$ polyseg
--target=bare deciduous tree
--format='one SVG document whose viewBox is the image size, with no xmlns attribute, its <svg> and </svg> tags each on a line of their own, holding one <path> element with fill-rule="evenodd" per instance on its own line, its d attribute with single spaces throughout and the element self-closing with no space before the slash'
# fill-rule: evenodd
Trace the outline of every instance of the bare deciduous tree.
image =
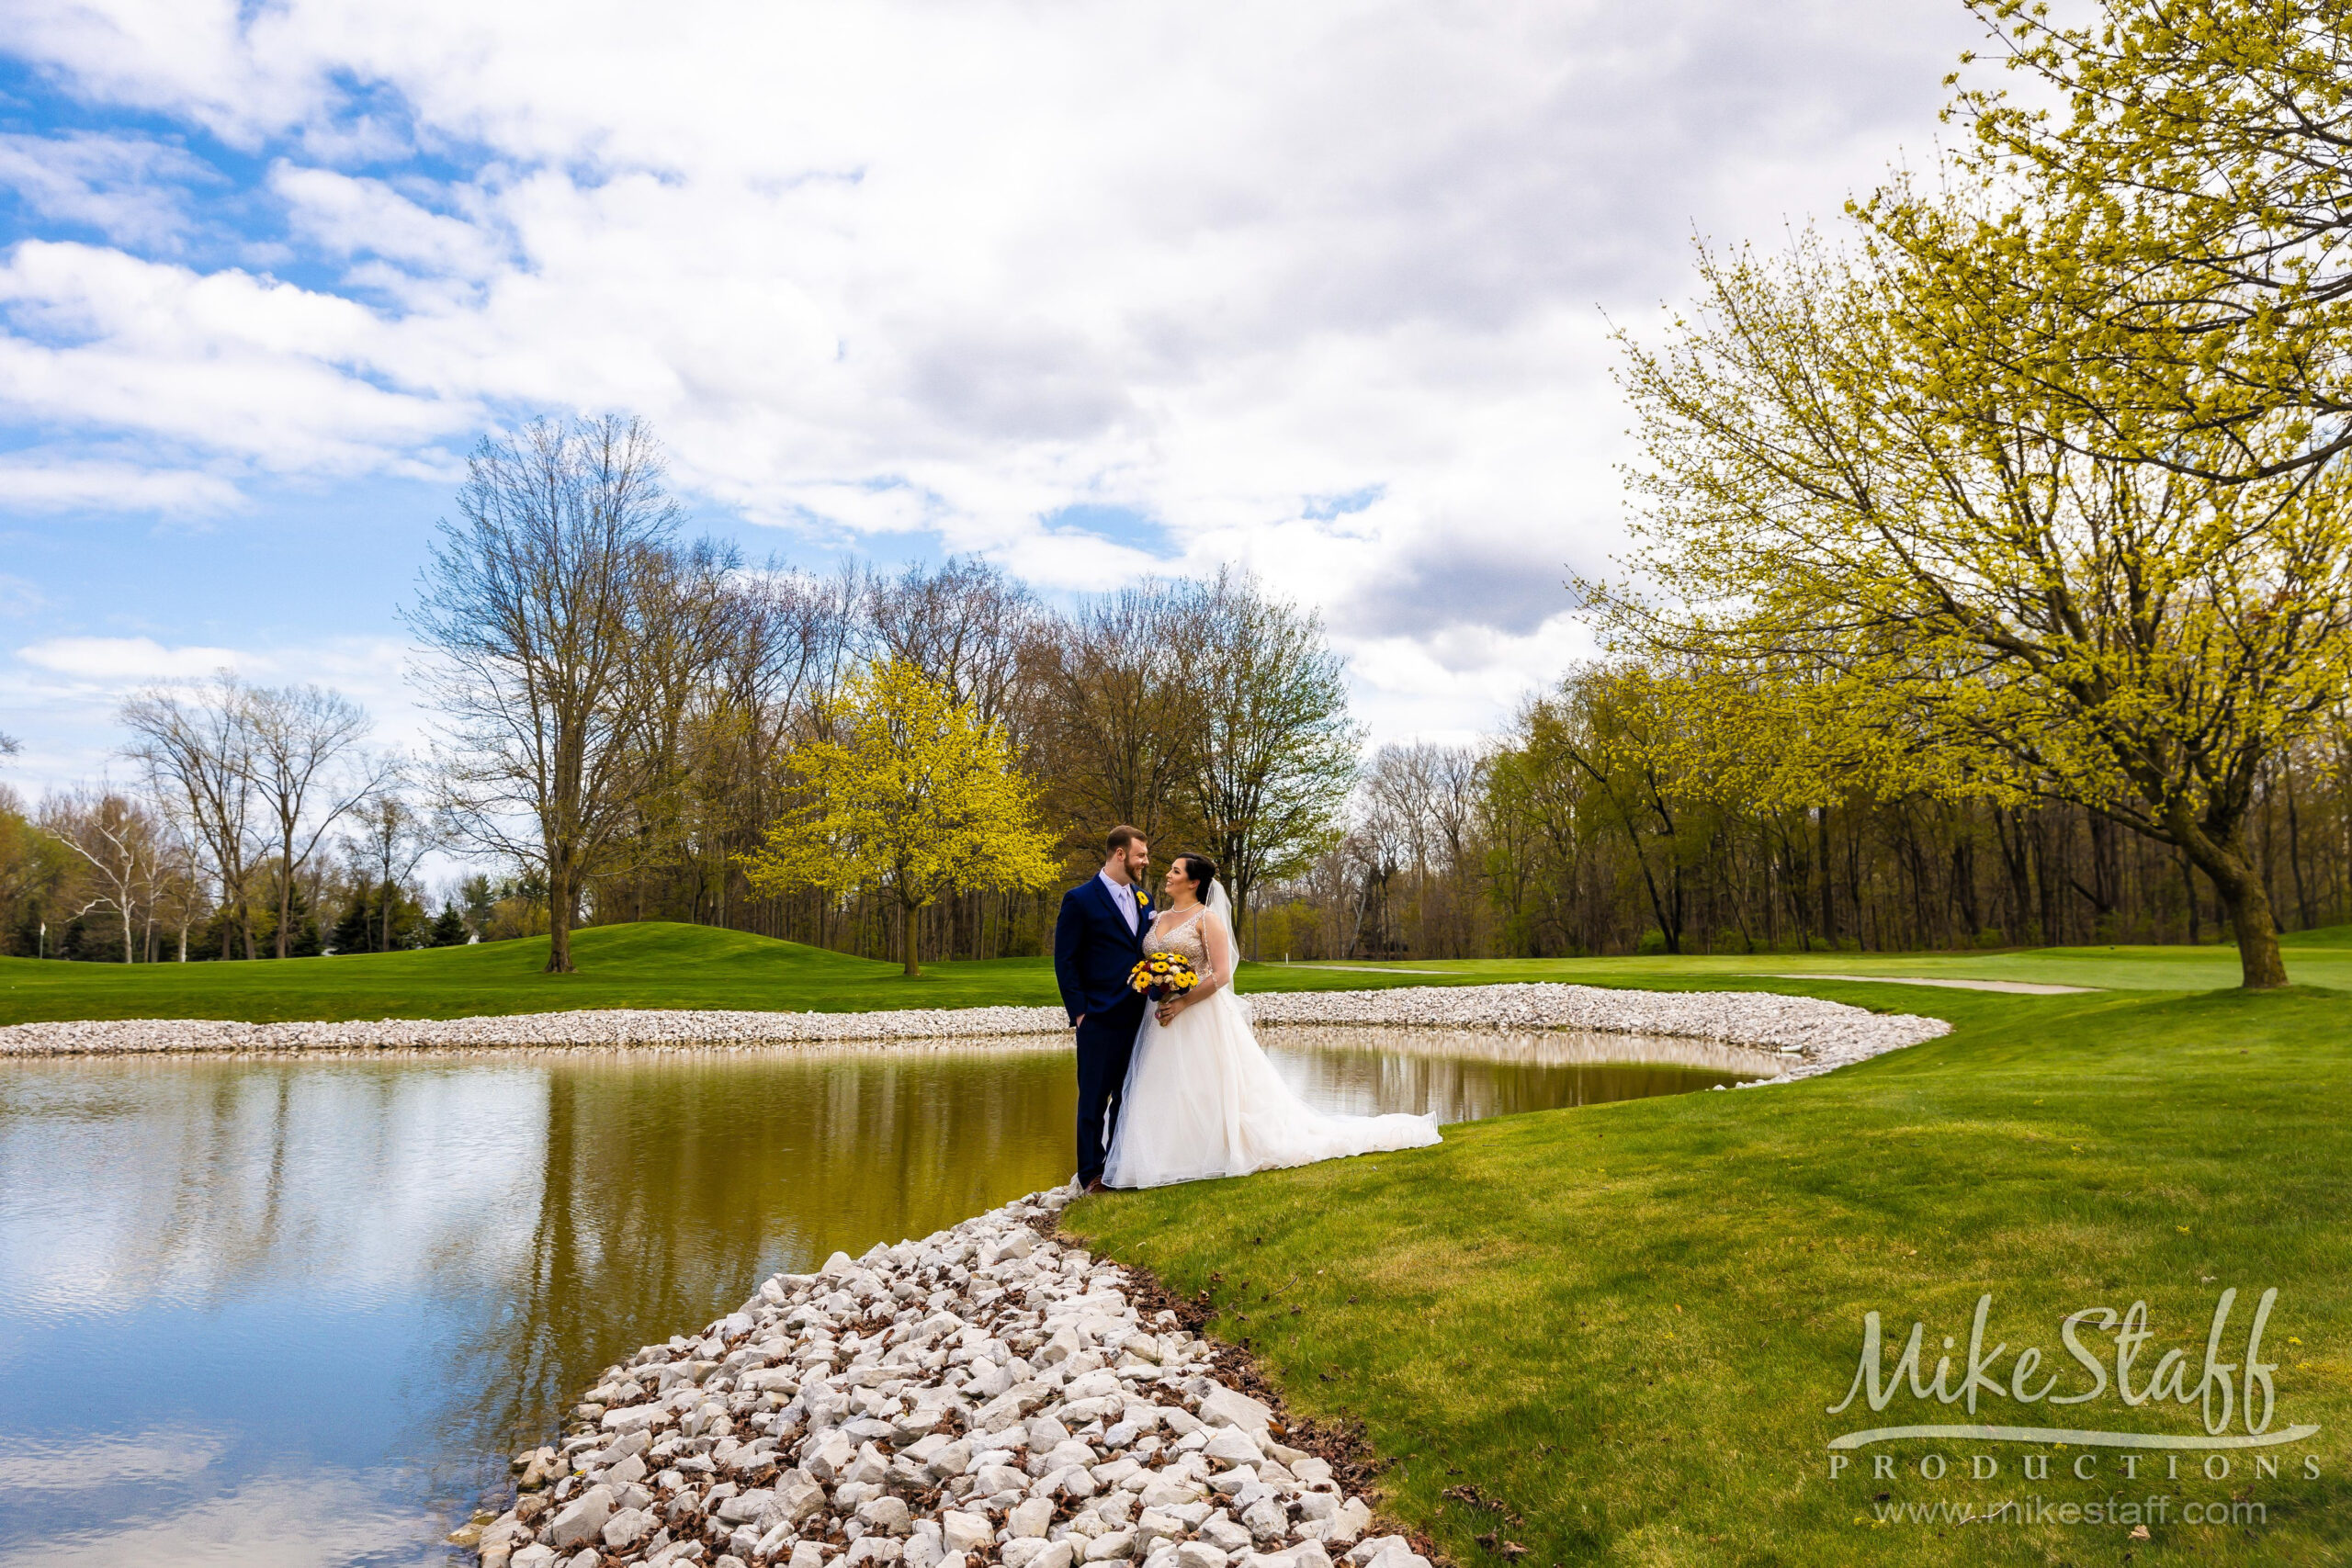
<svg viewBox="0 0 2352 1568">
<path fill-rule="evenodd" d="M 650 556 L 671 549 L 679 514 L 662 488 L 662 467 L 651 432 L 639 421 L 609 416 L 582 423 L 536 422 L 507 440 L 484 439 L 470 458 L 455 523 L 443 521 L 412 626 L 438 657 L 420 676 L 428 698 L 454 726 L 441 761 L 443 816 L 460 839 L 543 872 L 549 899 L 549 973 L 572 971 L 571 935 L 585 880 L 633 821 L 648 760 L 634 662 L 643 639 L 634 574 Z"/>
<path fill-rule="evenodd" d="M 76 916 L 101 909 L 112 912 L 119 919 L 123 964 L 135 963 L 140 945 L 133 934 L 134 923 L 152 901 L 163 857 L 163 832 L 154 816 L 144 807 L 112 790 L 79 789 L 70 794 L 52 795 L 43 803 L 40 818 L 42 829 L 79 857 L 83 882 Z"/>
<path fill-rule="evenodd" d="M 1074 825 L 1091 854 L 1104 825 L 1132 822 L 1156 841 L 1178 834 L 1184 827 L 1190 773 L 1188 701 L 1175 644 L 1183 598 L 1181 585 L 1148 581 L 1090 599 L 1035 651 L 1038 715 L 1032 723 L 1042 749 L 1053 761 L 1047 782 L 1051 803 Z"/>
<path fill-rule="evenodd" d="M 275 940 L 276 957 L 288 957 L 296 878 L 331 828 L 375 791 L 382 778 L 384 764 L 355 771 L 343 765 L 363 741 L 371 725 L 364 710 L 339 694 L 311 684 L 251 689 L 244 694 L 249 734 L 246 774 L 276 833 L 277 903 Z"/>
<path fill-rule="evenodd" d="M 822 580 L 771 564 L 762 570 L 731 573 L 684 728 L 691 749 L 683 795 L 692 822 L 677 845 L 676 864 L 692 867 L 691 914 L 726 921 L 730 882 L 741 873 L 737 856 L 752 852 L 779 807 L 777 765 L 798 734 L 812 729 L 850 664 L 854 638 L 855 607 L 865 584 L 850 571 Z M 644 882 L 630 890 L 642 912 Z"/>
<path fill-rule="evenodd" d="M 390 925 L 399 895 L 397 891 L 437 842 L 430 818 L 417 810 L 401 787 L 404 781 L 398 770 L 389 770 L 376 789 L 353 810 L 357 830 L 346 847 L 351 858 L 375 893 L 374 951 L 390 951 Z"/>
<path fill-rule="evenodd" d="M 1419 742 L 1382 746 L 1373 756 L 1362 785 L 1362 809 L 1367 839 L 1394 844 L 1396 868 L 1410 874 L 1401 897 L 1413 936 L 1402 945 L 1421 954 L 1469 956 L 1473 908 L 1477 891 L 1475 839 L 1484 781 L 1480 756 L 1471 748 Z"/>
<path fill-rule="evenodd" d="M 187 691 L 157 686 L 132 695 L 119 715 L 133 737 L 124 754 L 142 766 L 152 795 L 183 813 L 190 834 L 210 868 L 227 919 L 222 922 L 220 958 L 231 958 L 232 942 L 241 937 L 244 958 L 255 956 L 251 899 L 254 857 L 251 771 L 253 739 L 246 688 L 230 672 L 222 671 L 207 684 Z"/>
<path fill-rule="evenodd" d="M 1318 617 L 1262 592 L 1252 577 L 1227 570 L 1193 590 L 1171 628 L 1182 667 L 1182 694 L 1190 761 L 1189 797 L 1212 856 L 1225 874 L 1238 925 L 1246 918 L 1250 894 L 1260 882 L 1302 869 L 1330 840 L 1357 773 L 1360 731 L 1349 715 L 1342 663 L 1328 647 Z"/>
<path fill-rule="evenodd" d="M 907 663 L 946 688 L 955 703 L 972 705 L 983 724 L 1005 721 L 1022 674 L 1023 655 L 1045 617 L 1034 593 L 994 566 L 976 559 L 951 558 L 935 570 L 911 564 L 898 577 L 868 580 L 864 604 L 877 662 Z"/>
<path fill-rule="evenodd" d="M 710 705 L 712 677 L 748 608 L 733 586 L 741 568 L 733 547 L 702 540 L 684 549 L 650 549 L 641 552 L 630 573 L 634 642 L 627 680 L 637 721 L 632 730 L 639 778 L 631 829 L 597 869 L 605 878 L 625 875 L 646 862 L 675 859 L 695 834 L 692 747 Z"/>
<path fill-rule="evenodd" d="M 190 928 L 212 910 L 196 849 L 166 801 L 159 811 L 163 830 L 153 893 L 147 911 L 149 957 L 153 961 L 153 929 L 159 923 L 175 934 L 175 962 L 187 963 Z"/>
</svg>

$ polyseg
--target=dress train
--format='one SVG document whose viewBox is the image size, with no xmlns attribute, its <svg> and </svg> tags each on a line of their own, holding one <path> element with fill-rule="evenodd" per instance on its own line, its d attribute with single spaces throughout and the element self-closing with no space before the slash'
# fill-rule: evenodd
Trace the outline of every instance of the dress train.
<svg viewBox="0 0 2352 1568">
<path fill-rule="evenodd" d="M 1165 1027 L 1148 1010 L 1135 1046 L 1103 1179 L 1110 1188 L 1151 1187 L 1433 1144 L 1441 1141 L 1435 1116 L 1397 1113 L 1366 1117 L 1321 1112 L 1307 1104 L 1284 1082 L 1258 1042 L 1241 1001 L 1222 986 Z"/>
</svg>

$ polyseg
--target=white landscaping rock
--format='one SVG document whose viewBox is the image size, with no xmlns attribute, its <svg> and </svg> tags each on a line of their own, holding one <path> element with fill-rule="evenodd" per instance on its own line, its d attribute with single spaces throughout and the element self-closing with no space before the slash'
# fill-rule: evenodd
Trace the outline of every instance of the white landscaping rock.
<svg viewBox="0 0 2352 1568">
<path fill-rule="evenodd" d="M 1210 1515 L 1197 1531 L 1201 1539 L 1230 1554 L 1249 1550 L 1253 1539 L 1250 1531 L 1236 1522 L 1229 1515 L 1220 1512 Z"/>
<path fill-rule="evenodd" d="M 1371 1518 L 1366 1501 L 1333 1491 L 1328 1464 L 1273 1440 L 1266 1404 L 1205 1373 L 1212 1349 L 1162 1312 L 1147 1323 L 1123 1270 L 1037 1233 L 1072 1195 L 1062 1190 L 1029 1197 L 924 1238 L 830 1259 L 822 1272 L 770 1279 L 740 1311 L 695 1334 L 644 1348 L 601 1377 L 552 1469 L 572 1488 L 535 1528 L 515 1523 L 483 1533 L 510 1568 L 568 1568 L 580 1552 L 591 1562 L 755 1568 L 1330 1568 L 1326 1540 L 1345 1546 Z M 1148 1338 L 1158 1359 L 1126 1353 Z"/>
<path fill-rule="evenodd" d="M 605 1486 L 598 1485 L 589 1488 L 555 1516 L 545 1540 L 558 1552 L 571 1551 L 594 1540 L 600 1533 L 611 1514 L 614 1495 Z"/>
<path fill-rule="evenodd" d="M 1430 1568 L 1428 1560 L 1413 1551 L 1409 1542 L 1402 1536 L 1385 1536 L 1365 1541 L 1348 1552 L 1342 1561 L 1350 1568 Z"/>
<path fill-rule="evenodd" d="M 950 1509 L 942 1517 L 944 1546 L 948 1552 L 987 1551 L 994 1542 L 994 1533 L 986 1515 Z"/>
<path fill-rule="evenodd" d="M 1265 1404 L 1234 1389 L 1217 1386 L 1199 1399 L 1198 1417 L 1212 1427 L 1224 1427 L 1250 1433 L 1263 1433 L 1271 1423 L 1272 1412 Z M 1251 1442 L 1247 1454 L 1235 1462 L 1255 1463 L 1262 1457 Z M 1212 1437 L 1210 1446 L 1204 1451 L 1216 1458 L 1216 1437 Z"/>
<path fill-rule="evenodd" d="M 1045 1538 L 1053 1519 L 1054 1506 L 1049 1498 L 1030 1497 L 1014 1506 L 1008 1513 L 1007 1529 L 1013 1539 Z"/>
<path fill-rule="evenodd" d="M 655 1532 L 659 1524 L 651 1514 L 637 1508 L 628 1508 L 613 1515 L 604 1526 L 600 1535 L 608 1550 L 621 1551 L 635 1547 Z"/>
<path fill-rule="evenodd" d="M 1226 1467 L 1260 1464 L 1264 1457 L 1255 1441 L 1235 1422 L 1221 1424 L 1200 1452 Z M 1210 1411 L 1228 1391 L 1221 1389 L 1202 1401 L 1203 1418 L 1216 1422 Z M 1266 1417 L 1263 1405 L 1260 1405 L 1259 1429 L 1262 1429 Z"/>
</svg>

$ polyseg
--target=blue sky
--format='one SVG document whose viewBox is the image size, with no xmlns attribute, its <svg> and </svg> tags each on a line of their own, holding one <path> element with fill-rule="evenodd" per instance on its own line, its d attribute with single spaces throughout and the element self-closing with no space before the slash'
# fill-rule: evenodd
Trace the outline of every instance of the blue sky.
<svg viewBox="0 0 2352 1568">
<path fill-rule="evenodd" d="M 1973 28 L 1951 0 L 1443 8 L 1381 4 L 868 6 L 408 4 L 398 7 L 168 0 L 18 0 L 0 15 L 0 727 L 26 746 L 2 779 L 30 794 L 109 768 L 113 706 L 136 684 L 232 664 L 260 679 L 323 679 L 371 705 L 391 741 L 418 738 L 398 614 L 471 441 L 530 413 L 626 410 L 653 422 L 696 525 L 808 566 L 981 553 L 1056 595 L 1237 560 L 1323 612 L 1378 736 L 1476 734 L 1588 647 L 1559 583 L 1604 561 L 1622 527 L 1624 443 L 1602 312 L 1637 323 L 1684 287 L 1691 232 L 1765 243 L 1932 145 L 1941 76 Z"/>
</svg>

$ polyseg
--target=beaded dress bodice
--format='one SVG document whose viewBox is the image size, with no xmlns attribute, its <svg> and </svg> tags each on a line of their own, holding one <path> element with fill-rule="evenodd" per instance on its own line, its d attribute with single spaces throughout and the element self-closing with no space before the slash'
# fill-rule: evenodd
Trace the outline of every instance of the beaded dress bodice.
<svg viewBox="0 0 2352 1568">
<path fill-rule="evenodd" d="M 1174 953 L 1187 959 L 1198 973 L 1206 975 L 1210 967 L 1203 929 L 1207 917 L 1204 911 L 1192 914 L 1189 918 L 1172 915 L 1163 919 L 1150 936 L 1147 944 L 1151 950 Z"/>
</svg>

